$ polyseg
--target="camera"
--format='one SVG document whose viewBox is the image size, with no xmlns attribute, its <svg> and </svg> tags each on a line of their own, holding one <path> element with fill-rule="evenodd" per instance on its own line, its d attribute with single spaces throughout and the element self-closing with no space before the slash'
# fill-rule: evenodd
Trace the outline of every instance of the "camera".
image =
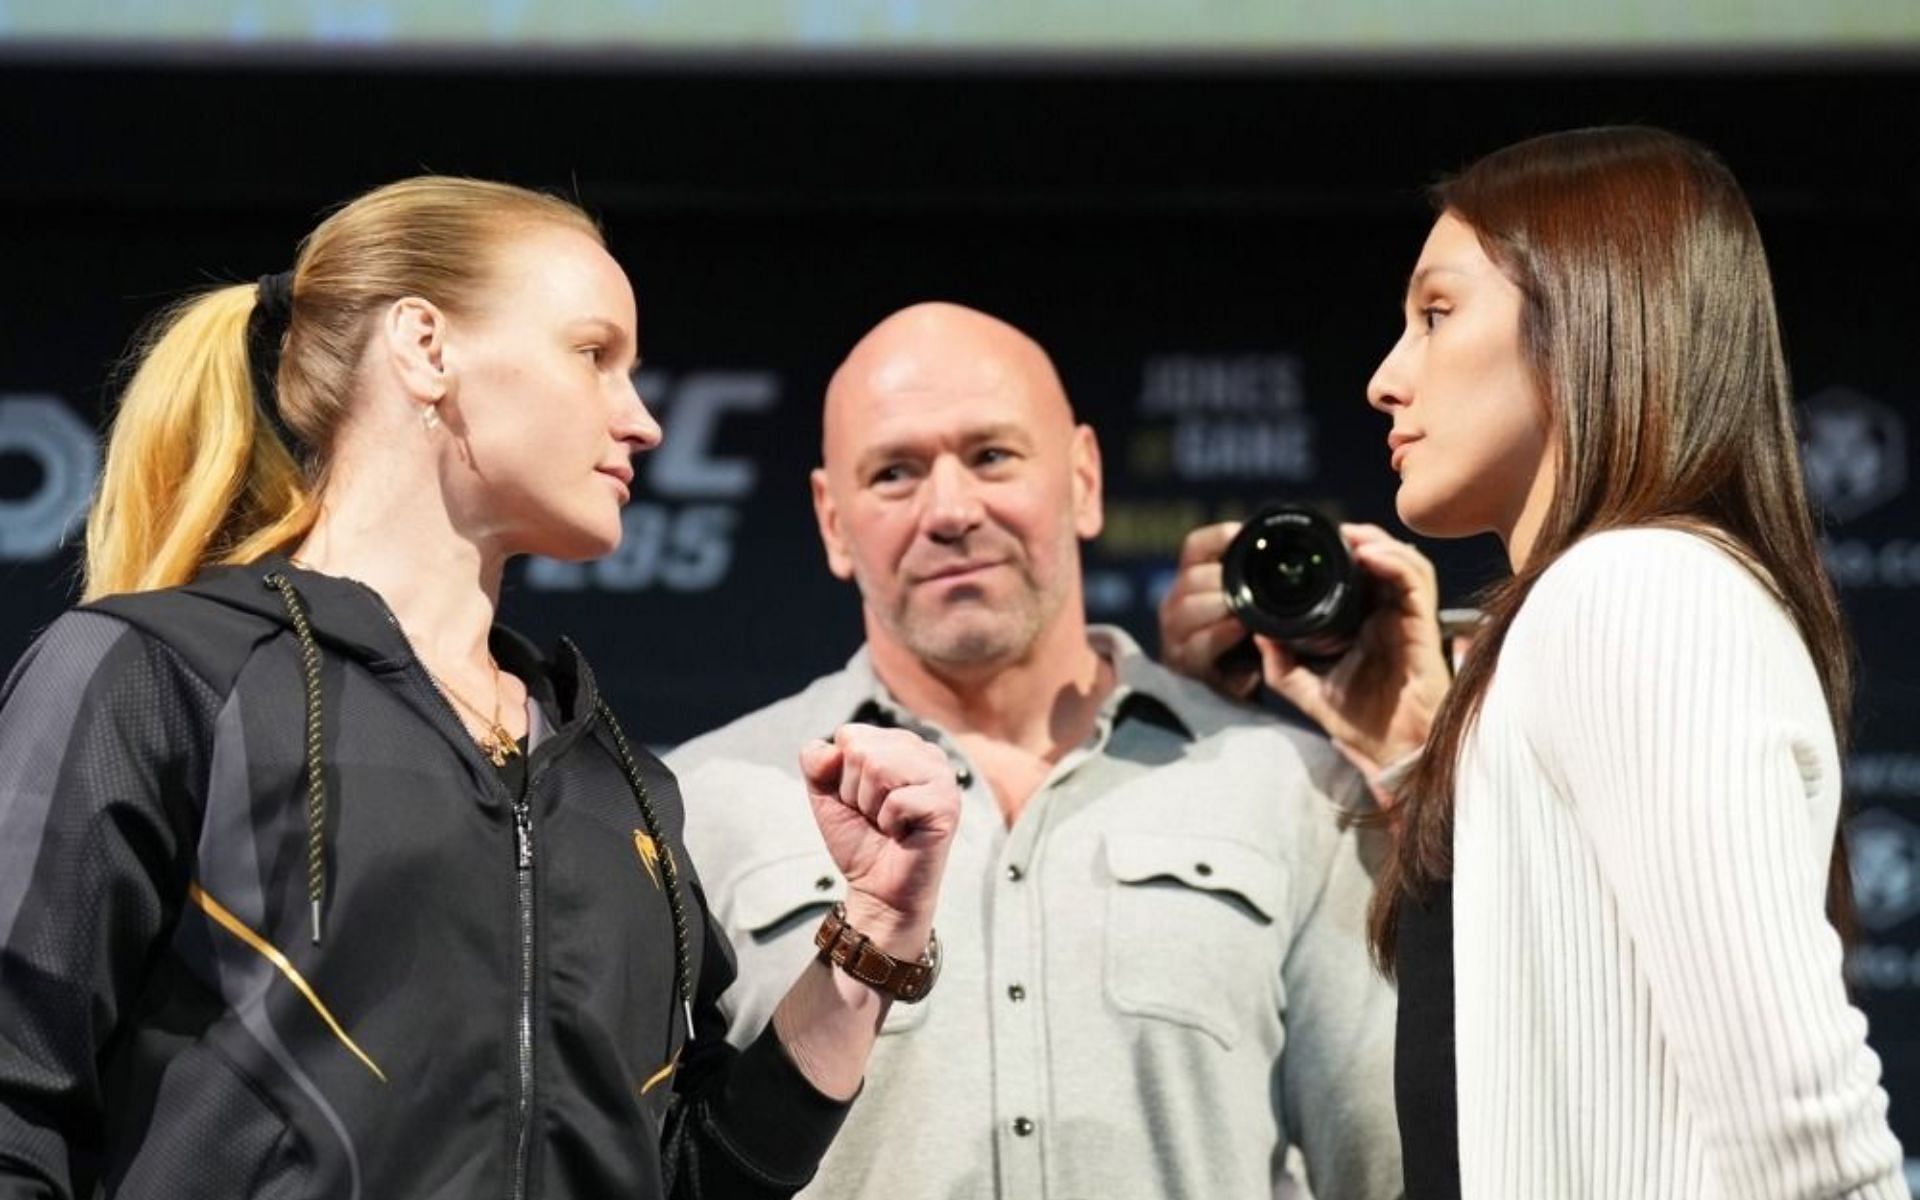
<svg viewBox="0 0 1920 1200">
<path fill-rule="evenodd" d="M 1243 525 L 1222 556 L 1223 585 L 1230 610 L 1250 631 L 1280 640 L 1309 670 L 1324 671 L 1348 651 L 1373 606 L 1375 589 L 1369 574 L 1354 560 L 1335 523 L 1314 508 L 1280 502 L 1263 507 Z M 1229 653 L 1230 659 L 1245 661 L 1253 646 L 1250 639 Z"/>
</svg>

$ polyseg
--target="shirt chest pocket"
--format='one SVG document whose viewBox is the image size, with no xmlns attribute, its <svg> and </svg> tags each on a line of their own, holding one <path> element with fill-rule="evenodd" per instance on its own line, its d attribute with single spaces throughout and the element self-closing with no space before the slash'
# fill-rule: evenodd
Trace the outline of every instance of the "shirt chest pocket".
<svg viewBox="0 0 1920 1200">
<path fill-rule="evenodd" d="M 1104 839 L 1104 858 L 1112 880 L 1107 915 L 1105 979 L 1108 999 L 1120 1012 L 1177 1023 L 1207 1033 L 1225 1049 L 1232 1049 L 1250 1023 L 1278 1021 L 1280 939 L 1274 926 L 1281 913 L 1284 877 L 1282 865 L 1265 851 L 1232 839 L 1191 835 L 1109 832 Z"/>
<path fill-rule="evenodd" d="M 743 983 L 751 972 L 771 976 L 753 981 L 759 986 L 776 983 L 782 996 L 801 969 L 817 955 L 814 937 L 827 910 L 846 898 L 847 883 L 830 856 L 823 849 L 759 864 L 743 871 L 734 885 L 726 913 Z M 928 1004 L 938 1002 L 930 998 L 925 1004 L 892 1004 L 880 1031 L 883 1035 L 911 1029 L 924 1022 Z"/>
</svg>

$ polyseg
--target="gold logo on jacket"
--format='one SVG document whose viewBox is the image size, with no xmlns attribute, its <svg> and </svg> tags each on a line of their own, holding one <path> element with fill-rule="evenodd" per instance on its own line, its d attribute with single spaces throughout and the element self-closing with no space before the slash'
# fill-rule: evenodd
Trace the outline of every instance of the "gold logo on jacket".
<svg viewBox="0 0 1920 1200">
<path fill-rule="evenodd" d="M 635 830 L 633 834 L 634 847 L 642 863 L 657 889 L 662 889 L 663 885 L 659 873 L 660 850 L 652 837 L 640 830 Z"/>
</svg>

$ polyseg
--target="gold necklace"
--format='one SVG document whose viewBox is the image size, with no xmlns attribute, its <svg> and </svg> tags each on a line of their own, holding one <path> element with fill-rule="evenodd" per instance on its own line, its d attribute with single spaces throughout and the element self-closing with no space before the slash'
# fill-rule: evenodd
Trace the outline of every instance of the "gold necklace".
<svg viewBox="0 0 1920 1200">
<path fill-rule="evenodd" d="M 500 720 L 502 690 L 498 662 L 489 655 L 489 664 L 492 670 L 494 685 L 494 707 L 490 716 L 468 701 L 432 672 L 427 672 L 445 694 L 487 726 L 487 732 L 475 739 L 480 749 L 494 766 L 503 767 L 510 758 L 520 756 L 521 752 L 516 740 Z"/>
<path fill-rule="evenodd" d="M 517 743 L 500 719 L 502 689 L 498 664 L 489 654 L 489 665 L 492 671 L 494 687 L 494 707 L 490 716 L 468 701 L 429 668 L 428 675 L 443 693 L 486 725 L 487 733 L 475 739 L 482 752 L 497 767 L 503 767 L 510 758 L 522 755 Z M 315 570 L 312 564 L 294 555 L 288 555 L 288 562 L 303 570 Z"/>
</svg>

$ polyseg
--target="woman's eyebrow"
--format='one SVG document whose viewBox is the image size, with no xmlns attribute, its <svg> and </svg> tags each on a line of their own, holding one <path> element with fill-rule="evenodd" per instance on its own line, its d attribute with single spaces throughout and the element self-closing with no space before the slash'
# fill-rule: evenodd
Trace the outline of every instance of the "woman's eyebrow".
<svg viewBox="0 0 1920 1200">
<path fill-rule="evenodd" d="M 1441 263 L 1427 265 L 1415 271 L 1408 282 L 1406 291 L 1409 296 L 1417 291 L 1431 276 L 1444 273 L 1464 276 L 1468 274 L 1464 269 L 1450 264 Z"/>
</svg>

